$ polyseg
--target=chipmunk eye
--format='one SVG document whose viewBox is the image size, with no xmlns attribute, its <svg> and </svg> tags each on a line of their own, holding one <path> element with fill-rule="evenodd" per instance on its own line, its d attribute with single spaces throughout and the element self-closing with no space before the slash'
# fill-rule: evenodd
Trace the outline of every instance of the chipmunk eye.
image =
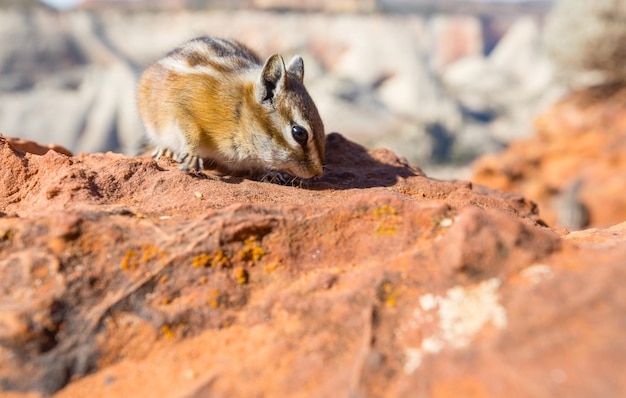
<svg viewBox="0 0 626 398">
<path fill-rule="evenodd" d="M 305 145 L 307 143 L 308 139 L 308 132 L 302 127 L 297 125 L 293 125 L 295 126 L 292 126 L 292 135 L 295 140 L 301 145 Z"/>
</svg>

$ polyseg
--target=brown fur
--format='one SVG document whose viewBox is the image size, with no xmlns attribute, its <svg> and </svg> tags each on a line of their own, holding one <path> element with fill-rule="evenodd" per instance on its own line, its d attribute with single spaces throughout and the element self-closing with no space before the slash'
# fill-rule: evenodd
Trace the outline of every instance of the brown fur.
<svg viewBox="0 0 626 398">
<path fill-rule="evenodd" d="M 257 55 L 239 43 L 219 39 L 197 38 L 169 53 L 167 57 L 146 69 L 140 80 L 138 90 L 138 107 L 150 136 L 157 145 L 180 155 L 190 168 L 199 168 L 199 159 L 204 158 L 234 173 L 249 172 L 253 174 L 266 170 L 284 171 L 303 177 L 322 175 L 325 139 L 323 125 L 316 108 L 301 81 L 303 71 L 301 61 L 291 63 L 286 69 L 280 56 L 273 56 L 263 65 Z M 293 124 L 303 124 L 311 137 L 306 145 L 295 145 L 289 135 Z"/>
</svg>

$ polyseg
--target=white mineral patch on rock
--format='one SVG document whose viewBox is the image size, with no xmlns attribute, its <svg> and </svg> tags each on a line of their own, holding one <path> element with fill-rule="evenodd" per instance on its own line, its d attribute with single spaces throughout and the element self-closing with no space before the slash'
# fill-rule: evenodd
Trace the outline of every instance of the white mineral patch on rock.
<svg viewBox="0 0 626 398">
<path fill-rule="evenodd" d="M 420 307 L 414 310 L 413 314 L 417 321 L 412 324 L 417 328 L 423 325 L 429 321 L 436 322 L 435 332 L 427 335 L 423 338 L 420 347 L 407 349 L 405 353 L 406 360 L 404 368 L 405 373 L 409 374 L 416 370 L 421 364 L 425 354 L 435 354 L 446 348 L 461 349 L 468 347 L 476 336 L 485 326 L 490 325 L 498 329 L 505 329 L 508 322 L 505 308 L 499 303 L 498 290 L 501 284 L 500 279 L 492 278 L 470 287 L 456 286 L 448 290 L 445 295 L 439 296 L 427 293 L 418 298 Z M 427 312 L 433 312 L 436 316 L 428 316 Z"/>
</svg>

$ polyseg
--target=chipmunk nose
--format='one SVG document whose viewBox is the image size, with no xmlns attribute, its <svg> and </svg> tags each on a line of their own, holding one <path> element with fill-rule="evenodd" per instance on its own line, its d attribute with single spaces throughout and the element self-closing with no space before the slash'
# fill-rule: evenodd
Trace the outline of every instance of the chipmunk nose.
<svg viewBox="0 0 626 398">
<path fill-rule="evenodd" d="M 312 170 L 312 177 L 310 178 L 320 178 L 322 177 L 324 173 L 324 169 L 322 165 L 321 167 L 317 167 Z"/>
<path fill-rule="evenodd" d="M 291 172 L 301 178 L 309 179 L 310 178 L 319 178 L 323 176 L 324 172 L 323 167 L 319 166 L 313 166 L 309 165 L 308 167 L 304 168 L 304 167 L 297 169 L 293 169 Z"/>
</svg>

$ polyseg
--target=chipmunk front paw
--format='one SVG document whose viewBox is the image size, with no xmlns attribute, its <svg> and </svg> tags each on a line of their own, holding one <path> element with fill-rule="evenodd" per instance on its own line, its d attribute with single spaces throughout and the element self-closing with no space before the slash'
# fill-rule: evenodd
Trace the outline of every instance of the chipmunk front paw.
<svg viewBox="0 0 626 398">
<path fill-rule="evenodd" d="M 271 183 L 279 185 L 288 186 L 302 186 L 303 180 L 296 176 L 289 174 L 289 173 L 276 170 L 265 170 L 258 180 L 261 182 Z"/>
<path fill-rule="evenodd" d="M 179 169 L 186 171 L 201 172 L 204 168 L 203 159 L 196 155 L 191 155 L 187 153 L 183 153 L 176 158 L 176 162 L 180 163 Z"/>
<path fill-rule="evenodd" d="M 159 147 L 157 147 L 151 156 L 155 159 L 159 159 L 164 156 L 170 158 L 174 158 L 174 154 L 170 149 Z"/>
</svg>

